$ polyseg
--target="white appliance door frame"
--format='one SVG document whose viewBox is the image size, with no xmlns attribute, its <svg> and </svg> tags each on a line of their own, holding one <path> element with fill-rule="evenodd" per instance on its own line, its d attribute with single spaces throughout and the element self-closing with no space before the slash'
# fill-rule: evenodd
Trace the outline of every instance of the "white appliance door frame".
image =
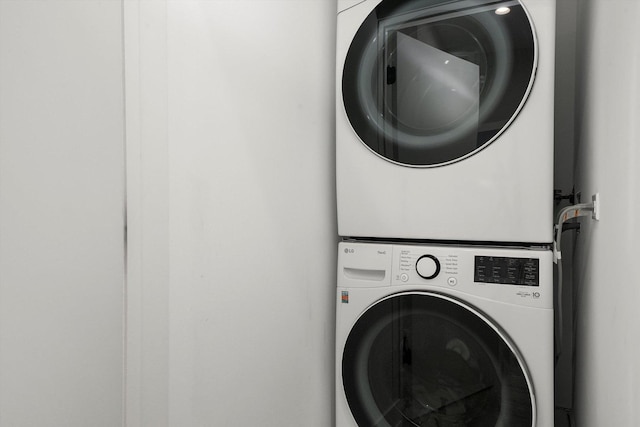
<svg viewBox="0 0 640 427">
<path fill-rule="evenodd" d="M 369 307 L 354 324 L 345 343 L 342 361 L 342 381 L 347 402 L 358 425 L 386 426 L 395 425 L 466 425 L 474 427 L 502 425 L 530 427 L 536 423 L 536 405 L 530 377 L 519 352 L 507 335 L 486 316 L 474 308 L 451 297 L 431 292 L 404 292 L 387 297 Z"/>
</svg>

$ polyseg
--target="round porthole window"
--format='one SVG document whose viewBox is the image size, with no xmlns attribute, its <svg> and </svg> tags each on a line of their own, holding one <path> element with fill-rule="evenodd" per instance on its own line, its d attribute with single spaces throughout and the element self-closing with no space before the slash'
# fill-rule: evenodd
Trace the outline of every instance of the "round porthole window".
<svg viewBox="0 0 640 427">
<path fill-rule="evenodd" d="M 533 28 L 524 7 L 517 1 L 495 2 L 468 0 L 453 1 L 435 0 L 383 0 L 367 17 L 357 32 L 349 48 L 343 69 L 342 88 L 344 106 L 351 125 L 364 144 L 377 154 L 392 162 L 414 167 L 433 167 L 461 160 L 481 150 L 499 137 L 514 119 L 524 104 L 534 79 L 536 63 L 536 43 Z"/>
<path fill-rule="evenodd" d="M 480 313 L 454 299 L 434 293 L 403 293 L 386 298 L 370 307 L 355 323 L 346 341 L 342 362 L 342 375 L 344 390 L 351 412 L 359 426 L 427 426 L 493 427 L 497 425 L 516 427 L 533 427 L 535 409 L 529 380 L 518 355 L 506 337 Z"/>
</svg>

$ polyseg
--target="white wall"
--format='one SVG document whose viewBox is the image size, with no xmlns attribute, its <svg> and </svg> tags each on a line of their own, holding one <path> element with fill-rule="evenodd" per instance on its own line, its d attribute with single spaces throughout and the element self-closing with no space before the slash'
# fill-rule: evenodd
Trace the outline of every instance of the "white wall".
<svg viewBox="0 0 640 427">
<path fill-rule="evenodd" d="M 176 426 L 241 425 L 325 427 L 333 423 L 333 356 L 336 236 L 334 196 L 333 86 L 335 2 L 326 0 L 280 1 L 165 1 L 125 3 L 127 84 L 130 229 L 128 426 Z"/>
<path fill-rule="evenodd" d="M 122 55 L 122 9 L 119 1 L 25 1 L 1 0 L 0 5 L 0 427 L 51 426 L 115 426 L 121 424 L 123 409 L 124 200 L 124 129 Z"/>
<path fill-rule="evenodd" d="M 640 419 L 640 325 L 639 319 L 640 284 L 635 267 L 638 263 L 640 230 L 637 224 L 640 205 L 640 147 L 638 121 L 640 114 L 640 46 L 635 42 L 639 36 L 637 19 L 640 14 L 640 3 L 633 0 L 583 0 L 578 3 L 578 32 L 577 95 L 577 188 L 587 200 L 594 193 L 599 191 L 602 201 L 601 221 L 582 220 L 583 228 L 577 242 L 576 282 L 577 302 L 577 345 L 576 416 L 579 427 L 622 426 L 637 425 Z"/>
</svg>

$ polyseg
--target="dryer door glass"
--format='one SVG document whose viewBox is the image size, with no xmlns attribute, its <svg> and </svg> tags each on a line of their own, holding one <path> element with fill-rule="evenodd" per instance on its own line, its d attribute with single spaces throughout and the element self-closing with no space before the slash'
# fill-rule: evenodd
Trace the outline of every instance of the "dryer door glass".
<svg viewBox="0 0 640 427">
<path fill-rule="evenodd" d="M 530 382 L 522 363 L 508 339 L 479 312 L 451 298 L 431 293 L 404 293 L 384 299 L 368 309 L 357 321 L 347 339 L 342 359 L 342 375 L 345 394 L 352 413 L 358 426 L 445 426 L 494 427 L 498 425 L 514 427 L 532 427 L 534 408 Z"/>
<path fill-rule="evenodd" d="M 391 161 L 412 166 L 436 166 L 460 160 L 477 152 L 492 142 L 506 129 L 522 107 L 532 84 L 535 70 L 536 46 L 533 29 L 526 12 L 519 1 L 452 0 L 383 0 L 366 19 L 356 34 L 345 59 L 342 84 L 343 100 L 350 123 L 362 141 L 374 152 Z"/>
</svg>

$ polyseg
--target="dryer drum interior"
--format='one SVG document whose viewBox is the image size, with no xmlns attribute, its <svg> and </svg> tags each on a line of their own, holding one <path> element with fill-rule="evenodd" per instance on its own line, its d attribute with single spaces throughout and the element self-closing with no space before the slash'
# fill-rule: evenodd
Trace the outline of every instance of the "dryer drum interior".
<svg viewBox="0 0 640 427">
<path fill-rule="evenodd" d="M 373 305 L 356 322 L 346 341 L 342 363 L 343 386 L 350 410 L 359 426 L 493 427 L 497 425 L 515 427 L 532 427 L 534 420 L 534 400 L 527 374 L 515 349 L 481 314 L 454 299 L 434 293 L 423 292 L 401 294 L 389 297 Z"/>
<path fill-rule="evenodd" d="M 535 73 L 537 48 L 533 29 L 527 13 L 519 1 L 439 0 L 383 0 L 368 16 L 357 31 L 346 56 L 342 80 L 342 91 L 344 106 L 351 125 L 362 141 L 374 152 L 390 161 L 411 166 L 435 166 L 453 162 L 469 156 L 490 144 L 508 127 L 522 107 L 531 87 Z"/>
</svg>

